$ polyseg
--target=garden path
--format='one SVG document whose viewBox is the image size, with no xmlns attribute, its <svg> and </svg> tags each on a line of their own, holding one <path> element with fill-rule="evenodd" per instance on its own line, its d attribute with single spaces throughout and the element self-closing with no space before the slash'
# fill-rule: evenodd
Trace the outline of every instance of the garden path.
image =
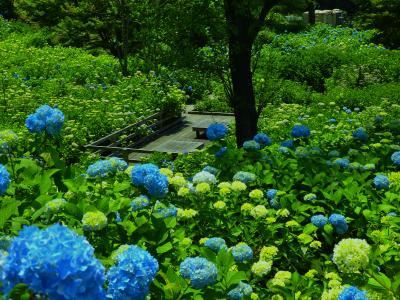
<svg viewBox="0 0 400 300">
<path fill-rule="evenodd" d="M 234 122 L 234 118 L 233 114 L 221 113 L 199 112 L 195 112 L 192 105 L 187 105 L 185 111 L 182 116 L 183 118 L 182 123 L 166 131 L 156 139 L 137 149 L 146 151 L 154 151 L 176 153 L 181 153 L 194 151 L 202 148 L 209 143 L 202 129 L 207 128 L 209 124 L 216 123 L 223 123 L 228 125 Z M 129 153 L 129 161 L 133 162 L 150 155 L 150 153 L 135 153 Z M 196 127 L 199 134 L 196 138 L 196 132 L 192 129 Z"/>
</svg>

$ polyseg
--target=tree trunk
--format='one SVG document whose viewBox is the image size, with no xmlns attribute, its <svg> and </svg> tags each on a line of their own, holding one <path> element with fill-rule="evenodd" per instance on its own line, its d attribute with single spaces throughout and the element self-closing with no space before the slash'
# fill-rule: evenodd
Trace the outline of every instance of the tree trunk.
<svg viewBox="0 0 400 300">
<path fill-rule="evenodd" d="M 308 6 L 308 10 L 309 24 L 311 25 L 315 25 L 316 21 L 315 9 L 315 5 L 314 1 L 311 1 Z"/>
<path fill-rule="evenodd" d="M 252 80 L 251 65 L 251 45 L 245 45 L 243 41 L 232 36 L 229 41 L 229 58 L 233 91 L 233 97 L 232 102 L 235 115 L 237 144 L 240 148 L 245 141 L 253 139 L 254 136 L 257 132 L 257 124 L 258 118 L 256 110 L 254 93 Z"/>
<path fill-rule="evenodd" d="M 251 52 L 253 43 L 258 32 L 258 21 L 253 19 L 248 5 L 246 5 L 246 1 L 236 0 L 225 0 L 225 14 L 228 26 L 229 50 L 229 61 L 232 83 L 232 99 L 230 99 L 233 106 L 235 117 L 237 146 L 241 147 L 245 141 L 252 139 L 257 132 L 257 126 L 258 116 L 256 111 L 254 91 L 253 88 L 251 66 Z"/>
</svg>

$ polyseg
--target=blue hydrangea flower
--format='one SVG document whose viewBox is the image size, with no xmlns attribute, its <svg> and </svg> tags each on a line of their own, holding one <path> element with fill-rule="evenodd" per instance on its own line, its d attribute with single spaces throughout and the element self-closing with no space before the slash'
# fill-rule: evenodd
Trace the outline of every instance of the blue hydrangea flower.
<svg viewBox="0 0 400 300">
<path fill-rule="evenodd" d="M 111 162 L 108 160 L 98 160 L 98 161 L 92 164 L 88 167 L 86 172 L 88 176 L 93 177 L 105 177 L 114 170 L 113 169 Z"/>
<path fill-rule="evenodd" d="M 171 204 L 167 207 L 158 207 L 156 210 L 157 213 L 163 216 L 163 218 L 174 217 L 178 216 L 177 215 L 177 208 L 173 205 Z"/>
<path fill-rule="evenodd" d="M 400 151 L 398 151 L 394 152 L 391 156 L 391 159 L 394 164 L 396 165 L 400 165 Z"/>
<path fill-rule="evenodd" d="M 118 223 L 122 221 L 121 217 L 119 212 L 118 211 L 114 214 L 116 214 L 115 221 L 116 222 Z"/>
<path fill-rule="evenodd" d="M 279 152 L 283 154 L 289 154 L 289 149 L 288 147 L 280 146 L 278 149 Z"/>
<path fill-rule="evenodd" d="M 149 292 L 149 286 L 154 279 L 158 271 L 159 267 L 157 260 L 148 252 L 134 245 L 130 245 L 129 247 L 117 256 L 117 264 L 110 268 L 107 274 L 108 287 L 107 298 L 116 299 L 132 299 L 145 300 Z"/>
<path fill-rule="evenodd" d="M 270 206 L 275 209 L 280 209 L 281 207 L 279 200 L 276 198 L 272 198 L 274 199 L 270 199 L 269 202 Z"/>
<path fill-rule="evenodd" d="M 333 214 L 329 217 L 329 221 L 335 229 L 336 233 L 340 234 L 344 234 L 348 230 L 348 226 L 346 220 L 344 216 L 340 214 Z"/>
<path fill-rule="evenodd" d="M 383 117 L 379 115 L 378 115 L 374 118 L 374 122 L 377 123 L 382 123 L 383 121 Z"/>
<path fill-rule="evenodd" d="M 206 131 L 206 135 L 208 139 L 212 141 L 219 140 L 223 138 L 227 135 L 228 131 L 228 129 L 225 124 L 224 124 L 217 123 L 209 125 L 209 126 Z"/>
<path fill-rule="evenodd" d="M 249 261 L 253 259 L 253 253 L 252 249 L 246 244 L 244 243 L 240 243 L 235 246 L 231 247 L 230 250 L 236 262 L 242 262 Z"/>
<path fill-rule="evenodd" d="M 147 164 L 138 164 L 133 167 L 131 172 L 131 176 L 133 184 L 137 185 L 141 185 L 144 184 L 145 178 L 148 175 L 153 174 L 157 174 L 159 173 L 159 169 L 156 165 L 149 163 Z"/>
<path fill-rule="evenodd" d="M 217 279 L 218 273 L 216 266 L 211 262 L 204 258 L 200 257 L 195 257 L 193 258 L 186 258 L 180 265 L 180 273 L 183 278 L 191 280 L 190 281 L 191 286 L 197 289 L 201 289 L 207 286 L 215 283 Z"/>
<path fill-rule="evenodd" d="M 294 148 L 294 141 L 292 140 L 286 140 L 282 142 L 281 141 L 281 146 L 284 147 L 290 148 Z"/>
<path fill-rule="evenodd" d="M 0 165 L 0 195 L 4 194 L 8 188 L 11 181 L 10 179 L 10 175 L 6 168 L 6 167 L 1 164 Z"/>
<path fill-rule="evenodd" d="M 333 164 L 338 166 L 342 168 L 346 168 L 348 167 L 350 163 L 349 159 L 345 158 L 338 158 L 334 160 Z"/>
<path fill-rule="evenodd" d="M 256 175 L 252 173 L 243 171 L 239 171 L 233 176 L 233 180 L 236 181 L 236 180 L 245 183 L 251 182 L 256 180 Z"/>
<path fill-rule="evenodd" d="M 332 118 L 328 120 L 328 122 L 333 124 L 338 122 L 337 121 L 335 118 Z"/>
<path fill-rule="evenodd" d="M 384 175 L 377 175 L 374 179 L 373 181 L 376 188 L 379 189 L 389 189 L 390 182 L 389 181 L 388 177 Z"/>
<path fill-rule="evenodd" d="M 195 184 L 201 183 L 204 182 L 210 184 L 214 184 L 218 181 L 217 180 L 214 174 L 211 173 L 206 171 L 202 171 L 197 173 L 193 176 L 192 182 Z"/>
<path fill-rule="evenodd" d="M 253 140 L 248 140 L 250 141 L 245 141 L 243 144 L 243 149 L 247 151 L 257 151 L 261 149 L 260 144 Z"/>
<path fill-rule="evenodd" d="M 25 122 L 25 124 L 28 129 L 31 133 L 38 133 L 42 132 L 45 128 L 45 122 L 41 119 L 35 114 L 32 114 L 28 116 Z"/>
<path fill-rule="evenodd" d="M 215 175 L 218 173 L 218 169 L 208 165 L 205 167 L 204 167 L 202 171 L 204 171 L 212 174 Z"/>
<path fill-rule="evenodd" d="M 151 174 L 146 176 L 144 181 L 144 185 L 148 192 L 152 197 L 161 198 L 167 195 L 168 191 L 168 177 L 163 174 L 159 173 L 154 173 L 156 174 Z"/>
<path fill-rule="evenodd" d="M 309 137 L 310 135 L 310 130 L 307 126 L 303 125 L 294 125 L 291 132 L 292 137 L 296 138 Z"/>
<path fill-rule="evenodd" d="M 361 127 L 357 129 L 353 132 L 353 137 L 356 139 L 358 139 L 364 142 L 368 140 L 368 135 L 365 129 Z"/>
<path fill-rule="evenodd" d="M 268 189 L 268 191 L 266 193 L 266 197 L 271 200 L 272 199 L 274 199 L 278 191 L 279 190 L 273 189 Z"/>
<path fill-rule="evenodd" d="M 55 108 L 53 109 L 52 110 L 52 114 L 46 118 L 45 125 L 46 123 L 46 132 L 50 135 L 54 136 L 58 134 L 61 130 L 64 123 L 64 115 L 59 109 Z"/>
<path fill-rule="evenodd" d="M 41 105 L 35 112 L 35 113 L 28 116 L 25 122 L 26 126 L 31 133 L 40 133 L 45 130 L 50 135 L 54 136 L 58 134 L 61 130 L 64 123 L 64 114 L 60 110 L 56 108 L 52 108 L 47 105 Z"/>
<path fill-rule="evenodd" d="M 332 157 L 331 158 L 335 157 L 339 157 L 340 155 L 339 151 L 335 150 L 333 150 L 328 153 L 328 157 Z"/>
<path fill-rule="evenodd" d="M 353 286 L 349 287 L 347 287 L 343 289 L 343 291 L 339 294 L 338 299 L 339 300 L 368 300 L 371 299 L 367 297 L 367 292 L 365 291 L 360 290 L 357 288 Z"/>
<path fill-rule="evenodd" d="M 34 226 L 24 227 L 18 236 L 14 238 L 8 252 L 6 263 L 4 264 L 3 275 L 7 284 L 4 288 L 6 294 L 11 290 L 13 286 L 19 283 L 24 283 L 35 293 L 47 295 L 51 299 L 59 300 L 70 299 L 106 299 L 103 288 L 104 280 L 104 268 L 100 262 L 94 257 L 94 250 L 85 238 L 66 227 L 56 224 L 45 229 L 41 230 Z"/>
<path fill-rule="evenodd" d="M 112 168 L 114 172 L 121 171 L 123 171 L 127 169 L 128 167 L 128 163 L 124 160 L 120 158 L 116 157 L 111 157 L 109 160 L 111 164 Z"/>
<path fill-rule="evenodd" d="M 209 238 L 205 241 L 204 246 L 211 249 L 212 250 L 217 253 L 221 250 L 223 249 L 227 249 L 227 246 L 225 241 L 223 238 L 215 237 L 211 237 L 213 238 Z"/>
<path fill-rule="evenodd" d="M 226 147 L 221 147 L 215 154 L 216 157 L 219 158 L 221 157 L 227 152 L 228 148 Z"/>
<path fill-rule="evenodd" d="M 388 215 L 386 216 L 397 217 L 397 213 L 395 212 L 390 212 L 386 214 Z"/>
<path fill-rule="evenodd" d="M 267 135 L 263 133 L 259 133 L 254 136 L 253 140 L 257 142 L 260 146 L 264 148 L 264 147 L 272 145 L 272 139 Z"/>
<path fill-rule="evenodd" d="M 351 114 L 352 113 L 351 109 L 344 106 L 343 109 L 347 114 Z"/>
<path fill-rule="evenodd" d="M 150 202 L 147 196 L 143 195 L 139 195 L 141 196 L 134 198 L 131 202 L 131 206 L 133 211 L 139 211 L 150 205 Z"/>
<path fill-rule="evenodd" d="M 323 227 L 328 222 L 328 218 L 323 215 L 319 214 L 311 217 L 311 223 L 315 226 L 319 228 Z"/>
<path fill-rule="evenodd" d="M 253 290 L 251 286 L 241 281 L 240 281 L 236 288 L 235 288 L 228 292 L 228 295 L 229 299 L 234 300 L 239 300 L 243 298 L 244 297 L 248 297 L 252 294 Z"/>
</svg>

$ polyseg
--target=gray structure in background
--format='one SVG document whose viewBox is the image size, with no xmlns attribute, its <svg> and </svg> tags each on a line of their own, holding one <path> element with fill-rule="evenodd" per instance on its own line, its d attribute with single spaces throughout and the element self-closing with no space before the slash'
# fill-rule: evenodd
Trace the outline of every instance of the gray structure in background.
<svg viewBox="0 0 400 300">
<path fill-rule="evenodd" d="M 334 26 L 338 25 L 342 25 L 345 24 L 346 14 L 346 12 L 339 9 L 335 9 L 331 10 L 316 10 L 315 13 L 316 19 L 316 23 L 324 23 L 329 24 Z M 304 11 L 303 15 L 303 19 L 306 24 L 310 23 L 309 22 L 309 13 Z"/>
</svg>

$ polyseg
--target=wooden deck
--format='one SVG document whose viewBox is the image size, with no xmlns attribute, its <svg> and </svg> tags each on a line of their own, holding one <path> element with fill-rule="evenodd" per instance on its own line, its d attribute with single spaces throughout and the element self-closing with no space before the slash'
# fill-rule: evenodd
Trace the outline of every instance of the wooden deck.
<svg viewBox="0 0 400 300">
<path fill-rule="evenodd" d="M 129 154 L 129 161 L 139 161 L 143 158 L 150 155 L 153 152 L 181 153 L 194 151 L 203 148 L 209 142 L 203 132 L 197 139 L 196 136 L 196 132 L 192 128 L 206 128 L 213 123 L 223 123 L 228 125 L 234 122 L 234 116 L 230 114 L 219 114 L 195 113 L 191 111 L 191 107 L 187 107 L 186 111 L 183 115 L 183 122 L 176 126 L 166 131 L 157 139 L 139 148 L 137 148 L 138 152 L 133 152 Z M 147 153 L 139 153 L 142 150 Z"/>
</svg>

